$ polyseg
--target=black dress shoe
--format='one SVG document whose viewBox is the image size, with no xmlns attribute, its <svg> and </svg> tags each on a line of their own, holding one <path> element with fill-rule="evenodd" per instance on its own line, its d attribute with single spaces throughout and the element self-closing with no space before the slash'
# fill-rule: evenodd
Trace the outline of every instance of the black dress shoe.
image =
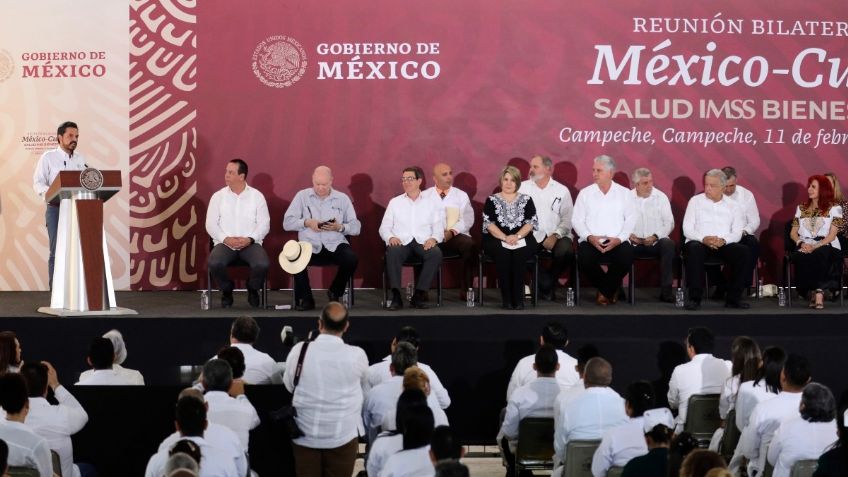
<svg viewBox="0 0 848 477">
<path fill-rule="evenodd" d="M 228 308 L 232 307 L 233 303 L 233 296 L 231 291 L 229 292 L 223 292 L 221 300 L 221 304 L 222 308 Z"/>
<path fill-rule="evenodd" d="M 727 308 L 738 309 L 748 309 L 750 308 L 750 304 L 746 302 L 744 302 L 737 300 L 730 300 L 725 303 L 725 307 Z"/>
<path fill-rule="evenodd" d="M 513 305 L 513 309 L 516 310 L 524 310 L 525 308 L 524 303 L 518 303 L 520 304 Z"/>
<path fill-rule="evenodd" d="M 251 307 L 255 308 L 259 307 L 260 303 L 260 297 L 258 291 L 253 289 L 248 289 L 248 302 Z"/>
<path fill-rule="evenodd" d="M 387 308 L 392 311 L 395 311 L 403 308 L 403 302 L 399 290 L 393 288 L 392 293 L 392 297 L 390 302 L 388 303 Z"/>
<path fill-rule="evenodd" d="M 315 309 L 315 304 L 314 299 L 310 297 L 311 298 L 306 298 L 299 300 L 295 307 L 295 311 L 307 311 Z"/>
<path fill-rule="evenodd" d="M 671 288 L 663 288 L 659 297 L 659 301 L 666 303 L 675 303 L 676 301 L 674 293 Z"/>
<path fill-rule="evenodd" d="M 332 290 L 328 289 L 327 292 L 328 300 L 331 302 L 340 302 L 342 297 L 342 295 L 338 295 L 333 292 Z"/>
<path fill-rule="evenodd" d="M 410 301 L 410 307 L 418 309 L 426 309 L 430 307 L 426 304 L 427 297 L 427 292 L 423 291 L 417 290 L 413 296 Z"/>
<path fill-rule="evenodd" d="M 686 300 L 684 305 L 684 309 L 691 311 L 695 311 L 700 309 L 701 305 L 700 301 L 698 300 L 688 299 L 690 300 Z"/>
<path fill-rule="evenodd" d="M 716 286 L 716 288 L 712 295 L 709 297 L 713 300 L 721 300 L 725 298 L 726 294 L 726 288 L 723 286 Z"/>
</svg>

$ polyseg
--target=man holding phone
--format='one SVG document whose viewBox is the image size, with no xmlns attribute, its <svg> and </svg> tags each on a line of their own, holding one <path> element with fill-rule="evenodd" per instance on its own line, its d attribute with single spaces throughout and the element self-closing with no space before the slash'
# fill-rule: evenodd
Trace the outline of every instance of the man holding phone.
<svg viewBox="0 0 848 477">
<path fill-rule="evenodd" d="M 360 235 L 361 223 L 357 218 L 350 198 L 345 194 L 332 188 L 333 177 L 330 168 L 326 166 L 319 166 L 314 171 L 312 177 L 313 187 L 301 190 L 296 194 L 283 219 L 283 228 L 288 231 L 297 231 L 299 240 L 312 244 L 312 256 L 310 263 L 320 262 L 338 264 L 338 270 L 327 292 L 329 301 L 338 301 L 343 296 L 347 283 L 356 270 L 358 258 L 352 249 L 346 237 Z M 308 268 L 294 275 L 296 303 L 294 308 L 299 311 L 311 310 L 316 308 L 309 281 Z"/>
</svg>

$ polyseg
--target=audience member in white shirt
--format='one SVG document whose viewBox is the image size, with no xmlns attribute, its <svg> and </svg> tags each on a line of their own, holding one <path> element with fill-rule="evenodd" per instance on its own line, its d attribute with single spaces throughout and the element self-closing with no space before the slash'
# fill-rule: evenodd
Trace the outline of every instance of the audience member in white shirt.
<svg viewBox="0 0 848 477">
<path fill-rule="evenodd" d="M 675 258 L 676 244 L 668 237 L 675 226 L 669 199 L 666 194 L 654 187 L 651 171 L 646 168 L 637 168 L 632 174 L 632 197 L 635 202 L 638 216 L 632 233 L 629 238 L 634 247 L 634 256 L 642 258 L 659 258 L 661 271 L 660 278 L 661 293 L 660 300 L 671 304 L 676 300 L 672 291 L 673 273 L 673 263 Z"/>
<path fill-rule="evenodd" d="M 432 435 L 430 449 L 430 457 L 434 466 L 438 466 L 440 463 L 451 462 L 457 462 L 465 455 L 465 451 L 451 427 L 447 426 L 436 426 Z"/>
<path fill-rule="evenodd" d="M 222 291 L 222 308 L 232 307 L 234 282 L 230 279 L 227 269 L 228 265 L 240 258 L 249 265 L 250 273 L 247 285 L 249 305 L 254 308 L 259 306 L 260 300 L 258 291 L 263 285 L 270 263 L 267 254 L 262 246 L 263 240 L 270 230 L 270 219 L 267 204 L 263 194 L 246 183 L 248 168 L 246 162 L 241 159 L 233 159 L 226 164 L 225 178 L 226 186 L 213 194 L 209 202 L 205 224 L 206 230 L 214 245 L 209 254 L 207 265 L 212 277 Z"/>
<path fill-rule="evenodd" d="M 163 474 L 166 477 L 197 477 L 200 471 L 198 462 L 190 455 L 184 452 L 175 449 L 170 454 L 165 464 Z"/>
<path fill-rule="evenodd" d="M 714 433 L 709 445 L 709 450 L 718 451 L 726 426 L 735 426 L 735 418 L 733 423 L 726 422 L 728 415 L 736 406 L 738 394 L 742 383 L 751 382 L 756 379 L 762 359 L 759 347 L 754 340 L 746 336 L 737 336 L 731 344 L 731 375 L 725 382 L 721 390 L 719 402 L 719 416 L 721 420 L 721 425 Z"/>
<path fill-rule="evenodd" d="M 570 191 L 566 186 L 553 179 L 553 162 L 549 157 L 537 155 L 530 159 L 529 178 L 521 183 L 520 190 L 532 198 L 539 222 L 539 228 L 533 232 L 540 249 L 550 251 L 552 257 L 550 269 L 539 269 L 539 294 L 542 299 L 554 299 L 559 277 L 568 265 L 573 263 L 574 258 L 571 226 L 573 203 Z"/>
<path fill-rule="evenodd" d="M 613 390 L 609 386 L 612 380 L 612 367 L 609 362 L 599 357 L 590 359 L 586 366 L 584 377 L 586 391 L 579 396 L 570 401 L 560 416 L 555 416 L 554 445 L 555 452 L 554 461 L 555 468 L 554 475 L 560 476 L 563 472 L 566 455 L 567 443 L 573 440 L 599 440 L 607 430 L 627 422 L 627 416 L 625 412 L 624 400 Z"/>
<path fill-rule="evenodd" d="M 678 409 L 675 432 L 679 434 L 683 430 L 687 415 L 688 401 L 692 395 L 701 394 L 719 394 L 726 380 L 731 376 L 731 363 L 713 356 L 715 337 L 710 329 L 703 327 L 694 327 L 689 329 L 686 339 L 687 354 L 690 358 L 690 362 L 676 366 L 669 383 L 668 400 L 671 409 Z"/>
<path fill-rule="evenodd" d="M 175 426 L 182 439 L 178 441 L 177 445 L 186 440 L 191 441 L 193 445 L 199 447 L 201 458 L 199 463 L 200 469 L 200 477 L 244 477 L 244 473 L 239 474 L 236 465 L 235 456 L 223 449 L 213 446 L 203 437 L 207 424 L 205 404 L 194 396 L 185 396 L 177 400 Z M 149 459 L 145 473 L 145 477 L 159 477 L 164 475 L 164 468 L 169 456 L 171 448 L 166 447 L 161 449 Z"/>
<path fill-rule="evenodd" d="M 646 381 L 637 381 L 628 386 L 625 393 L 625 412 L 629 418 L 627 422 L 609 430 L 603 435 L 601 442 L 593 457 L 591 468 L 593 477 L 606 477 L 608 470 L 613 466 L 622 467 L 633 458 L 647 454 L 648 450 L 644 430 L 645 420 L 643 416 L 645 412 L 652 408 L 655 402 L 653 389 L 650 383 Z"/>
<path fill-rule="evenodd" d="M 295 390 L 294 382 L 300 352 L 306 342 L 297 343 L 289 353 L 283 380 L 286 387 L 293 394 L 292 403 L 297 410 L 296 423 L 305 436 L 294 439 L 292 443 L 297 476 L 304 477 L 331 475 L 351 475 L 358 450 L 358 436 L 365 435 L 361 415 L 363 399 L 362 387 L 366 384 L 368 364 L 367 356 L 361 348 L 345 344 L 342 337 L 350 325 L 347 308 L 337 302 L 332 302 L 323 309 L 318 324 L 320 334 L 309 344 L 303 360 L 299 382 Z"/>
<path fill-rule="evenodd" d="M 396 421 L 393 430 L 380 433 L 374 440 L 370 442 L 366 463 L 367 474 L 372 476 L 379 475 L 385 463 L 389 457 L 403 449 L 403 433 L 409 410 L 415 407 L 427 407 L 427 396 L 419 389 L 409 389 L 402 392 L 397 400 L 395 417 Z"/>
<path fill-rule="evenodd" d="M 270 384 L 276 368 L 276 362 L 269 354 L 254 349 L 254 344 L 259 337 L 260 329 L 255 319 L 249 316 L 240 316 L 233 321 L 229 337 L 231 346 L 238 348 L 244 354 L 245 368 L 243 378 L 246 384 Z"/>
<path fill-rule="evenodd" d="M 535 355 L 533 367 L 537 375 L 536 379 L 516 389 L 508 401 L 503 422 L 496 440 L 502 448 L 503 455 L 507 465 L 507 474 L 515 474 L 515 452 L 520 436 L 519 432 L 520 422 L 526 418 L 553 418 L 555 404 L 562 388 L 555 376 L 560 366 L 557 359 L 557 353 L 552 345 L 542 345 Z"/>
<path fill-rule="evenodd" d="M 558 366 L 555 377 L 562 387 L 568 387 L 576 385 L 580 379 L 579 375 L 576 369 L 577 361 L 564 351 L 569 342 L 567 328 L 561 323 L 552 321 L 546 324 L 539 337 L 539 346 L 550 345 L 556 350 Z M 531 354 L 519 360 L 512 373 L 507 389 L 506 399 L 508 400 L 516 389 L 536 379 L 537 374 L 534 366 L 535 354 Z"/>
<path fill-rule="evenodd" d="M 40 477 L 53 477 L 52 464 L 49 445 L 45 439 L 37 434 L 28 426 L 24 423 L 29 411 L 29 401 L 27 397 L 27 384 L 21 375 L 16 373 L 8 373 L 0 377 L 0 405 L 6 412 L 6 420 L 0 424 L 0 439 L 6 442 L 9 451 L 7 465 L 25 467 L 37 469 Z"/>
<path fill-rule="evenodd" d="M 736 415 L 736 425 L 740 432 L 748 425 L 750 416 L 757 404 L 775 397 L 781 390 L 780 376 L 787 356 L 781 347 L 767 347 L 762 354 L 762 361 L 753 380 L 741 384 L 738 391 L 735 405 Z"/>
<path fill-rule="evenodd" d="M 435 373 L 430 366 L 419 361 L 416 365 L 427 374 L 432 392 L 442 409 L 447 409 L 450 405 L 450 398 L 448 392 Z M 381 361 L 370 366 L 368 370 L 368 379 L 367 384 L 364 390 L 366 393 L 372 388 L 385 381 L 390 379 L 393 375 L 390 369 L 391 359 L 391 354 Z M 397 344 L 401 342 L 409 342 L 419 353 L 421 346 L 421 338 L 419 333 L 413 326 L 403 326 L 398 332 L 393 339 L 390 346 L 390 352 L 394 353 Z"/>
<path fill-rule="evenodd" d="M 244 394 L 244 381 L 233 381 L 231 368 L 228 362 L 221 359 L 212 359 L 204 365 L 202 377 L 202 381 L 205 392 L 204 398 L 208 406 L 207 418 L 211 422 L 219 424 L 227 427 L 237 434 L 241 442 L 243 451 L 247 453 L 249 441 L 249 432 L 261 423 L 254 407 Z"/>
<path fill-rule="evenodd" d="M 576 364 L 574 368 L 578 375 L 578 379 L 574 384 L 563 389 L 557 399 L 557 402 L 554 407 L 554 417 L 557 421 L 571 400 L 581 395 L 586 391 L 584 379 L 586 363 L 593 358 L 600 356 L 598 348 L 590 342 L 579 347 L 576 354 Z"/>
<path fill-rule="evenodd" d="M 747 426 L 743 429 L 734 455 L 731 461 L 731 467 L 739 467 L 742 457 L 748 458 L 748 475 L 757 476 L 764 470 L 768 448 L 774 434 L 782 421 L 799 415 L 799 409 L 802 391 L 810 380 L 810 363 L 806 358 L 793 354 L 788 354 L 781 375 L 781 392 L 774 398 L 760 403 L 753 410 Z"/>
<path fill-rule="evenodd" d="M 755 197 L 749 189 L 737 184 L 738 177 L 736 169 L 730 166 L 726 166 L 721 169 L 725 174 L 727 179 L 724 191 L 725 196 L 735 202 L 742 212 L 744 225 L 739 243 L 749 249 L 750 270 L 753 270 L 757 263 L 759 256 L 760 245 L 756 235 L 760 225 L 761 221 Z M 718 296 L 720 297 L 724 282 L 724 275 L 715 272 L 710 275 L 710 281 L 716 284 Z M 750 286 L 754 278 L 750 275 L 744 286 Z"/>
<path fill-rule="evenodd" d="M 449 423 L 446 414 L 439 406 L 432 394 L 430 387 L 428 375 L 422 370 L 416 366 L 411 366 L 404 371 L 402 385 L 402 390 L 414 389 L 418 389 L 425 393 L 427 397 L 427 404 L 433 414 L 435 425 L 448 425 Z M 384 417 L 382 425 L 383 429 L 390 429 L 394 427 L 396 422 L 395 411 L 395 407 L 390 407 Z"/>
<path fill-rule="evenodd" d="M 578 258 L 580 268 L 598 288 L 596 300 L 599 305 L 615 304 L 619 297 L 623 277 L 629 273 L 634 256 L 629 239 L 637 220 L 637 213 L 630 191 L 612 180 L 616 167 L 614 160 L 610 156 L 602 155 L 594 159 L 592 171 L 594 183 L 580 191 L 575 202 L 572 222 L 575 231 L 579 237 Z M 601 266 L 602 260 L 609 263 L 606 273 Z"/>
<path fill-rule="evenodd" d="M 144 379 L 142 375 L 139 371 L 125 368 L 121 365 L 127 359 L 127 352 L 125 343 L 122 335 L 119 330 L 113 329 L 102 336 L 113 342 L 114 354 L 113 368 L 117 374 L 125 377 L 129 384 L 144 385 Z M 80 375 L 80 380 L 88 379 L 94 370 L 87 370 Z"/>
<path fill-rule="evenodd" d="M 24 423 L 37 434 L 47 440 L 50 449 L 56 451 L 60 459 L 63 476 L 74 477 L 80 477 L 80 469 L 73 463 L 73 448 L 71 436 L 81 430 L 88 421 L 88 415 L 81 405 L 67 389 L 59 383 L 56 371 L 51 364 L 45 361 L 40 363 L 27 363 L 22 366 L 21 373 L 27 383 L 29 398 L 29 412 Z M 48 387 L 53 390 L 54 395 L 59 404 L 53 406 L 47 401 Z"/>
<path fill-rule="evenodd" d="M 97 337 L 92 340 L 86 361 L 92 368 L 89 374 L 82 373 L 79 380 L 75 385 L 137 385 L 137 379 L 133 375 L 117 371 L 114 367 L 114 348 L 111 340 L 107 338 Z"/>
<path fill-rule="evenodd" d="M 430 442 L 434 427 L 432 412 L 429 407 L 415 406 L 408 410 L 404 424 L 403 434 L 403 449 L 390 456 L 385 462 L 382 469 L 378 475 L 380 477 L 433 477 L 435 472 L 430 455 Z"/>
<path fill-rule="evenodd" d="M 437 245 L 444 255 L 459 255 L 461 263 L 462 272 L 460 286 L 462 300 L 466 299 L 466 291 L 472 284 L 475 267 L 473 262 L 477 255 L 477 250 L 469 232 L 474 223 L 474 211 L 467 193 L 453 186 L 454 175 L 451 166 L 445 163 L 437 163 L 433 169 L 434 186 L 421 193 L 434 199 L 439 206 L 444 222 L 444 240 Z"/>
<path fill-rule="evenodd" d="M 793 464 L 799 460 L 810 459 L 817 459 L 838 439 L 836 421 L 836 403 L 833 395 L 829 388 L 818 383 L 809 383 L 803 390 L 799 411 L 800 415 L 784 420 L 776 431 L 768 449 L 768 462 L 774 466 L 773 477 L 789 477 Z"/>
<path fill-rule="evenodd" d="M 686 310 L 699 310 L 704 290 L 705 259 L 720 259 L 731 271 L 731 280 L 728 287 L 724 306 L 731 308 L 749 308 L 749 304 L 742 301 L 743 288 L 751 273 L 749 248 L 739 243 L 744 226 L 744 220 L 741 208 L 733 201 L 723 194 L 726 183 L 726 174 L 719 169 L 711 169 L 704 174 L 704 193 L 696 195 L 689 200 L 683 220 L 683 232 L 686 242 L 683 247 L 688 296 L 685 305 Z"/>
<path fill-rule="evenodd" d="M 412 255 L 423 260 L 414 295 L 409 305 L 415 308 L 426 308 L 427 293 L 442 261 L 442 253 L 437 244 L 444 240 L 444 227 L 441 206 L 432 196 L 422 193 L 420 188 L 424 177 L 423 170 L 417 166 L 404 168 L 401 179 L 404 193 L 390 200 L 379 229 L 379 234 L 386 244 L 386 269 L 392 296 L 388 308 L 394 310 L 402 308 L 403 304 L 400 291 L 401 285 L 401 271 L 403 262 Z"/>
</svg>

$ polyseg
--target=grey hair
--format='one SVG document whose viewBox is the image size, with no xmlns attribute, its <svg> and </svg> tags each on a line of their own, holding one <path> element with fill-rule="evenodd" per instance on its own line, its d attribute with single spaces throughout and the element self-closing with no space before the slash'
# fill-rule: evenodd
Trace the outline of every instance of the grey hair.
<svg viewBox="0 0 848 477">
<path fill-rule="evenodd" d="M 594 159 L 594 161 L 602 164 L 606 170 L 610 171 L 614 171 L 616 168 L 616 164 L 613 158 L 607 155 L 600 155 Z"/>
<path fill-rule="evenodd" d="M 810 382 L 804 388 L 802 394 L 800 415 L 805 421 L 812 422 L 829 422 L 836 418 L 836 402 L 834 396 L 828 387 L 816 382 Z"/>
<path fill-rule="evenodd" d="M 164 466 L 164 475 L 168 476 L 177 471 L 181 470 L 185 470 L 199 474 L 199 464 L 189 455 L 183 452 L 177 452 L 169 457 Z"/>
<path fill-rule="evenodd" d="M 203 368 L 203 377 L 202 381 L 205 389 L 208 391 L 222 391 L 226 392 L 230 387 L 233 380 L 232 369 L 229 363 L 222 359 L 215 358 L 208 361 Z"/>
<path fill-rule="evenodd" d="M 550 157 L 541 155 L 536 155 L 531 158 L 531 160 L 534 159 L 539 158 L 542 162 L 544 166 L 548 168 L 552 168 L 553 166 L 553 162 Z"/>
<path fill-rule="evenodd" d="M 634 184 L 638 183 L 641 178 L 651 176 L 651 171 L 647 168 L 638 168 L 633 171 L 631 176 L 631 180 Z"/>
<path fill-rule="evenodd" d="M 721 169 L 725 174 L 728 180 L 732 178 L 738 177 L 737 176 L 737 172 L 735 168 L 731 166 L 726 166 Z"/>
<path fill-rule="evenodd" d="M 101 336 L 108 339 L 112 342 L 114 350 L 114 356 L 113 363 L 120 365 L 127 359 L 127 352 L 124 340 L 120 331 L 113 329 Z"/>
<path fill-rule="evenodd" d="M 707 177 L 711 177 L 718 178 L 722 187 L 725 187 L 728 179 L 727 175 L 720 169 L 711 169 L 704 174 L 704 179 Z"/>
</svg>

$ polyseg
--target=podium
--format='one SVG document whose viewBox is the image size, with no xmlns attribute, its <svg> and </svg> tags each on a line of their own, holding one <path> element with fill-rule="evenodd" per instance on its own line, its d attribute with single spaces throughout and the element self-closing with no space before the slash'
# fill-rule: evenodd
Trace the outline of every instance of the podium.
<svg viewBox="0 0 848 477">
<path fill-rule="evenodd" d="M 105 315 L 135 314 L 135 311 L 117 307 L 116 302 L 105 231 L 103 225 L 103 203 L 117 193 L 121 187 L 121 171 L 100 171 L 90 168 L 80 171 L 61 171 L 45 194 L 47 203 L 60 207 L 57 233 L 52 293 L 50 307 L 40 307 L 39 312 L 60 316 Z"/>
</svg>

